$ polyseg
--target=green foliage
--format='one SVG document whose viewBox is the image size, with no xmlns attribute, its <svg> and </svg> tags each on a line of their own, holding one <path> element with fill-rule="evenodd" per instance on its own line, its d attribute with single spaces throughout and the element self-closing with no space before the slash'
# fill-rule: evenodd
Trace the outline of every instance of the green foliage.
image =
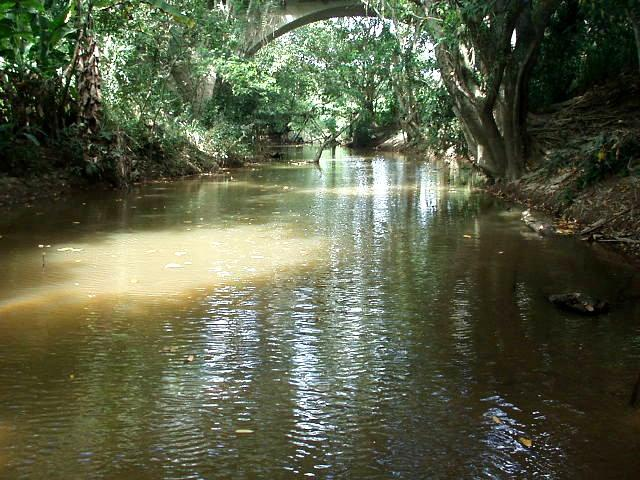
<svg viewBox="0 0 640 480">
<path fill-rule="evenodd" d="M 373 144 L 402 127 L 415 144 L 424 144 L 438 153 L 453 149 L 457 154 L 467 154 L 461 126 L 460 97 L 454 102 L 451 74 L 475 96 L 469 105 L 491 110 L 495 117 L 499 105 L 481 105 L 504 94 L 503 81 L 520 54 L 519 48 L 497 48 L 509 44 L 510 22 L 523 6 L 522 2 L 375 0 L 364 2 L 386 18 L 335 19 L 302 27 L 266 46 L 251 60 L 240 55 L 246 18 L 279 5 L 281 0 L 179 1 L 55 0 L 0 0 L 0 139 L 2 170 L 20 172 L 47 166 L 29 162 L 37 157 L 54 164 L 47 155 L 31 155 L 29 151 L 51 148 L 64 152 L 64 163 L 79 174 L 124 184 L 151 174 L 173 174 L 207 169 L 221 163 L 237 162 L 250 153 L 250 145 L 264 138 L 319 141 L 343 131 L 343 140 L 359 147 Z M 638 11 L 634 1 L 624 0 L 606 2 L 563 0 L 551 19 L 530 86 L 530 105 L 542 109 L 636 64 L 630 13 Z M 80 123 L 78 46 L 83 35 L 89 35 L 99 48 L 102 85 L 102 133 L 84 139 Z M 588 148 L 609 152 L 602 161 L 583 164 L 585 184 L 622 169 L 621 165 L 628 155 L 619 140 L 606 139 Z M 458 66 L 448 74 L 443 58 Z M 450 56 L 434 56 L 438 48 Z M 535 11 L 543 2 L 530 2 Z"/>
<path fill-rule="evenodd" d="M 581 173 L 577 184 L 582 188 L 597 182 L 611 175 L 616 174 L 628 175 L 637 171 L 637 165 L 633 165 L 640 157 L 640 140 L 637 136 L 628 134 L 624 135 L 617 134 L 607 135 L 601 134 L 583 147 L 583 159 L 580 165 Z"/>
<path fill-rule="evenodd" d="M 0 54 L 3 70 L 16 73 L 36 72 L 46 78 L 51 78 L 57 75 L 57 70 L 66 66 L 72 53 L 73 45 L 71 40 L 75 38 L 76 30 L 69 21 L 75 11 L 76 0 L 28 0 L 12 1 L 2 0 L 0 4 Z"/>
<path fill-rule="evenodd" d="M 541 46 L 540 59 L 535 69 L 531 84 L 531 109 L 542 109 L 551 104 L 566 100 L 577 94 L 583 93 L 588 88 L 618 75 L 622 72 L 637 70 L 636 57 L 636 47 L 631 27 L 628 20 L 626 0 L 612 1 L 605 7 L 604 2 L 586 1 L 564 1 L 552 18 L 549 29 Z"/>
<path fill-rule="evenodd" d="M 430 149 L 436 153 L 443 153 L 452 148 L 457 155 L 466 155 L 466 146 L 460 124 L 454 113 L 451 98 L 441 82 L 431 78 L 424 82 L 418 94 L 419 103 L 423 108 L 422 113 L 425 142 Z"/>
<path fill-rule="evenodd" d="M 206 126 L 200 122 L 203 108 L 198 98 L 202 81 L 211 73 L 215 62 L 234 48 L 236 39 L 230 36 L 234 26 L 228 24 L 226 14 L 205 0 L 186 2 L 177 7 L 160 0 L 134 1 L 98 0 L 0 0 L 0 120 L 3 124 L 1 142 L 11 148 L 3 149 L 2 169 L 18 174 L 43 167 L 27 160 L 39 156 L 21 152 L 40 146 L 45 149 L 68 150 L 66 165 L 79 175 L 126 184 L 150 173 L 174 173 L 210 169 L 218 163 L 235 161 L 247 152 L 238 132 L 231 133 L 228 123 Z M 81 33 L 92 35 L 98 45 L 101 56 L 103 123 L 101 132 L 91 137 L 75 138 L 67 132 L 83 137 L 77 117 L 77 78 L 79 65 L 76 54 Z"/>
<path fill-rule="evenodd" d="M 266 72 L 275 80 L 262 101 L 257 103 L 253 114 L 257 125 L 271 133 L 283 134 L 290 130 L 294 136 L 301 134 L 307 139 L 322 139 L 339 131 L 357 116 L 357 120 L 346 134 L 354 145 L 368 145 L 382 133 L 398 128 L 397 104 L 391 80 L 394 53 L 398 48 L 398 40 L 391 31 L 391 24 L 380 19 L 359 18 L 355 19 L 339 19 L 307 26 L 291 33 L 262 49 L 255 58 L 259 71 Z"/>
</svg>

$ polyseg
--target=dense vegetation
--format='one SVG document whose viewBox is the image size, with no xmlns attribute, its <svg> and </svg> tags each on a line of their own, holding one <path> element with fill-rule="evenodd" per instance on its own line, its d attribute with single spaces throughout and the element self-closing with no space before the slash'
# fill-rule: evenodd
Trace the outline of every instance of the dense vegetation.
<svg viewBox="0 0 640 480">
<path fill-rule="evenodd" d="M 365 2 L 379 17 L 340 19 L 305 26 L 269 44 L 251 59 L 242 54 L 245 19 L 270 1 L 162 0 L 132 1 L 104 0 L 0 0 L 0 175 L 28 175 L 62 168 L 82 176 L 124 184 L 152 176 L 194 173 L 241 161 L 262 141 L 328 141 L 340 135 L 344 142 L 363 147 L 377 144 L 395 132 L 403 131 L 411 146 L 464 156 L 492 178 L 518 178 L 534 156 L 528 126 L 528 112 L 544 110 L 625 72 L 638 72 L 640 32 L 640 8 L 635 0 L 456 1 L 380 0 Z"/>
</svg>

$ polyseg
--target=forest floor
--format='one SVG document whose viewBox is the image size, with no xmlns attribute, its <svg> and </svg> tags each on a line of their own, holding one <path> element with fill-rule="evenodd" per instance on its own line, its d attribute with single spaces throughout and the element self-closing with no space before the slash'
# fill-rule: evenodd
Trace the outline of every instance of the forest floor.
<svg viewBox="0 0 640 480">
<path fill-rule="evenodd" d="M 610 245 L 640 261 L 640 76 L 623 76 L 617 80 L 593 89 L 583 95 L 557 105 L 547 112 L 532 116 L 530 123 L 530 131 L 540 159 L 530 172 L 516 182 L 497 184 L 489 188 L 493 193 L 552 215 L 556 233 L 563 235 L 578 235 L 582 240 Z"/>
</svg>

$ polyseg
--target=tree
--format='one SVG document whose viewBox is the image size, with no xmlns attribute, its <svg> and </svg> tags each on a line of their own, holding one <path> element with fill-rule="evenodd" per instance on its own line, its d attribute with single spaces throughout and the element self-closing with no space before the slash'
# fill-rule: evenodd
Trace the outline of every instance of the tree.
<svg viewBox="0 0 640 480">
<path fill-rule="evenodd" d="M 477 0 L 395 0 L 375 3 L 383 15 L 388 11 L 401 11 L 406 22 L 424 21 L 435 45 L 435 52 L 443 82 L 454 102 L 456 114 L 463 128 L 469 151 L 476 166 L 494 179 L 501 178 L 516 179 L 523 173 L 529 153 L 526 125 L 529 80 L 548 22 L 562 0 L 497 0 L 489 2 Z"/>
</svg>

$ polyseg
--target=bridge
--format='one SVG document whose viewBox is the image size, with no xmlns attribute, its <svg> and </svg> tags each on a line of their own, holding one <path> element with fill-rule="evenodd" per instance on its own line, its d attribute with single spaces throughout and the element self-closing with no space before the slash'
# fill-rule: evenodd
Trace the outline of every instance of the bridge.
<svg viewBox="0 0 640 480">
<path fill-rule="evenodd" d="M 311 23 L 332 18 L 359 16 L 375 16 L 374 12 L 369 9 L 359 0 L 276 0 L 263 5 L 258 12 L 247 11 L 247 24 L 245 32 L 244 53 L 249 56 L 254 55 L 261 47 L 292 30 Z"/>
</svg>

